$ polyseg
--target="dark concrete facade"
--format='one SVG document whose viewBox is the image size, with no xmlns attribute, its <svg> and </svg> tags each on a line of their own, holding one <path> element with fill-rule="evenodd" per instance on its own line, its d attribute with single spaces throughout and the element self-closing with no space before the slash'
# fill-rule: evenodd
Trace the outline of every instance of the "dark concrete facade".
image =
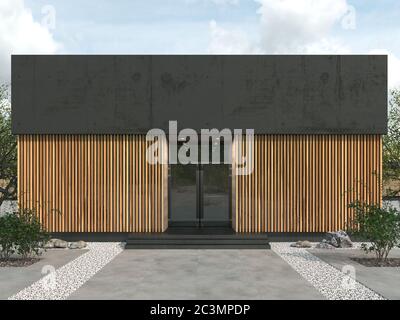
<svg viewBox="0 0 400 320">
<path fill-rule="evenodd" d="M 180 128 L 253 128 L 256 133 L 279 134 L 384 134 L 387 130 L 387 56 L 383 55 L 310 55 L 306 56 L 294 55 L 211 56 L 185 55 L 95 55 L 18 55 L 12 57 L 12 106 L 13 134 L 83 134 L 146 133 L 149 128 L 167 129 L 168 120 L 177 120 Z"/>
</svg>

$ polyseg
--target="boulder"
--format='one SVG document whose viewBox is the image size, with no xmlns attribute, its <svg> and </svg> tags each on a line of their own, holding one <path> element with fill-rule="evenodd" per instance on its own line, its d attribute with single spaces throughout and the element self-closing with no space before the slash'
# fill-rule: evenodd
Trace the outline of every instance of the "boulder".
<svg viewBox="0 0 400 320">
<path fill-rule="evenodd" d="M 353 247 L 353 244 L 350 238 L 345 231 L 341 230 L 340 230 L 336 232 L 328 232 L 326 235 L 326 239 L 328 243 L 335 247 L 340 248 L 348 248 Z"/>
<path fill-rule="evenodd" d="M 335 233 L 333 232 L 328 232 L 325 237 L 325 243 L 327 243 L 334 247 L 338 248 L 339 246 L 339 244 L 335 236 Z"/>
<path fill-rule="evenodd" d="M 312 245 L 309 241 L 305 240 L 303 241 L 298 241 L 295 243 L 293 243 L 289 246 L 293 247 L 300 248 L 311 248 L 312 246 Z"/>
<path fill-rule="evenodd" d="M 348 248 L 353 247 L 353 244 L 350 238 L 346 232 L 341 230 L 337 232 L 337 236 L 340 240 L 340 247 L 343 248 Z"/>
<path fill-rule="evenodd" d="M 60 239 L 54 239 L 54 248 L 67 248 L 68 246 L 68 242 Z"/>
<path fill-rule="evenodd" d="M 324 240 L 316 245 L 316 248 L 321 249 L 335 249 L 335 247 L 329 243 L 324 239 Z"/>
<path fill-rule="evenodd" d="M 43 245 L 44 250 L 45 249 L 49 249 L 54 248 L 54 242 L 52 242 L 51 240 L 49 241 Z"/>
<path fill-rule="evenodd" d="M 68 248 L 73 249 L 81 249 L 86 247 L 86 242 L 81 240 L 80 241 L 72 242 L 71 242 L 68 244 Z"/>
<path fill-rule="evenodd" d="M 62 241 L 62 240 L 54 238 L 50 239 L 47 243 L 46 242 L 43 246 L 44 249 L 50 249 L 55 247 L 55 243 L 58 241 Z"/>
</svg>

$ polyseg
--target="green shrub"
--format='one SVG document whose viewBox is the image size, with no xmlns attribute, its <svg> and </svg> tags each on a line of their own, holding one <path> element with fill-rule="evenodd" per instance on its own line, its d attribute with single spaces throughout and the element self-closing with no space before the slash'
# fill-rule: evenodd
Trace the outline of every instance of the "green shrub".
<svg viewBox="0 0 400 320">
<path fill-rule="evenodd" d="M 18 215 L 14 214 L 6 214 L 0 218 L 0 257 L 4 259 L 8 259 L 13 254 L 16 252 L 16 247 L 15 249 L 16 241 L 16 232 L 19 223 L 19 219 Z"/>
<path fill-rule="evenodd" d="M 42 226 L 34 211 L 27 209 L 21 209 L 19 212 L 6 214 L 6 215 L 0 218 L 0 235 L 1 257 L 6 259 L 15 253 L 21 255 L 24 259 L 32 255 L 40 255 L 40 249 L 45 242 L 49 240 L 49 236 Z"/>
<path fill-rule="evenodd" d="M 350 223 L 350 231 L 364 240 L 370 243 L 362 243 L 361 247 L 366 253 L 371 252 L 375 253 L 376 257 L 379 262 L 386 261 L 389 253 L 392 249 L 400 244 L 400 212 L 391 207 L 382 207 L 378 205 L 357 201 L 350 204 L 348 208 L 353 208 L 355 212 L 355 218 Z"/>
<path fill-rule="evenodd" d="M 20 211 L 18 215 L 20 222 L 17 234 L 17 253 L 24 257 L 27 257 L 33 254 L 38 255 L 43 244 L 48 241 L 50 237 L 44 230 L 36 214 L 30 210 L 25 209 Z"/>
</svg>

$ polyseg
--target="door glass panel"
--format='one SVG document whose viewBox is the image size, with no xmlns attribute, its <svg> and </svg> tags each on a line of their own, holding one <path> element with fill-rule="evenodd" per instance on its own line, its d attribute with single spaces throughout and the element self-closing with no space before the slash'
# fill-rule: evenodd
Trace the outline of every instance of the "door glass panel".
<svg viewBox="0 0 400 320">
<path fill-rule="evenodd" d="M 192 225 L 197 224 L 197 176 L 196 178 L 197 165 L 190 165 L 192 164 L 185 165 L 177 164 L 175 165 L 171 165 L 171 187 L 171 214 L 170 219 L 172 223 L 184 224 L 185 221 L 187 225 Z"/>
<path fill-rule="evenodd" d="M 229 224 L 230 217 L 229 212 L 229 165 L 221 164 L 209 164 L 207 165 L 202 165 L 202 192 L 203 190 L 202 199 L 203 206 L 202 211 L 202 216 L 203 224 L 213 223 L 216 225 L 225 224 Z"/>
</svg>

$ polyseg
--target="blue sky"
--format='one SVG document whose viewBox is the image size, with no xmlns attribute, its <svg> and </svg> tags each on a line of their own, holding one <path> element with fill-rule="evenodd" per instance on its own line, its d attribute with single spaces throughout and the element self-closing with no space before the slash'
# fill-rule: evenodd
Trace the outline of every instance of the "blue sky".
<svg viewBox="0 0 400 320">
<path fill-rule="evenodd" d="M 245 53 L 256 54 L 301 53 L 389 53 L 389 81 L 391 86 L 400 86 L 400 40 L 400 1 L 396 0 L 149 0 L 145 1 L 133 0 L 24 0 L 0 0 L 0 73 L 1 79 L 8 79 L 9 53 L 189 53 L 213 54 L 218 53 L 236 54 Z"/>
</svg>

